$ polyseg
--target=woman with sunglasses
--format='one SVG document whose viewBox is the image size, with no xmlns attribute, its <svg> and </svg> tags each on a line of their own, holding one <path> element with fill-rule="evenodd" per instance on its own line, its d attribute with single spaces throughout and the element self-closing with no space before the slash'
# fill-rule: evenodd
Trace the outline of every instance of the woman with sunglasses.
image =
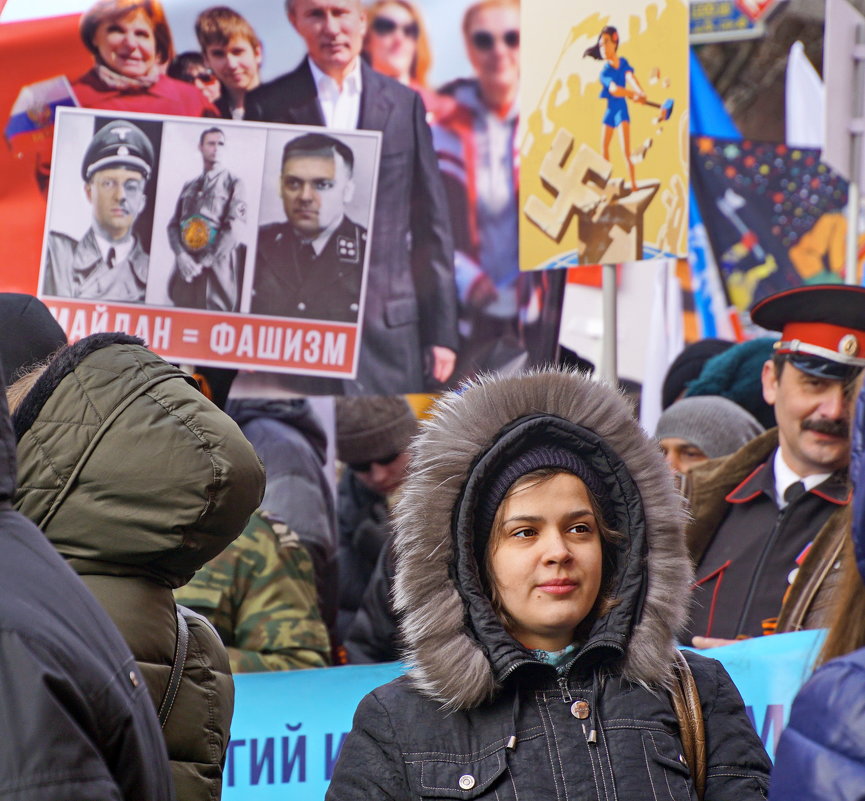
<svg viewBox="0 0 865 801">
<path fill-rule="evenodd" d="M 98 0 L 80 19 L 80 35 L 84 45 L 94 54 L 95 66 L 71 85 L 79 104 L 83 107 L 137 112 L 205 117 L 219 117 L 218 110 L 193 86 L 170 77 L 165 73 L 174 56 L 172 35 L 160 0 Z"/>
<path fill-rule="evenodd" d="M 367 8 L 368 27 L 364 41 L 362 53 L 373 69 L 410 87 L 420 94 L 428 113 L 427 117 L 430 124 L 435 119 L 441 102 L 436 93 L 428 87 L 427 78 L 432 63 L 431 50 L 425 26 L 419 9 L 408 0 L 378 0 Z"/>
<path fill-rule="evenodd" d="M 204 58 L 198 51 L 187 51 L 177 56 L 168 68 L 167 73 L 169 77 L 194 85 L 204 96 L 210 102 L 217 106 L 221 93 L 221 85 L 215 74 L 205 63 Z"/>
<path fill-rule="evenodd" d="M 767 792 L 770 763 L 731 679 L 717 661 L 675 649 L 674 637 L 685 622 L 692 574 L 683 537 L 685 512 L 656 444 L 640 429 L 624 399 L 611 389 L 575 373 L 547 371 L 512 377 L 490 376 L 442 396 L 410 447 L 409 475 L 395 509 L 396 572 L 393 596 L 409 667 L 408 674 L 373 691 L 361 701 L 335 767 L 326 801 L 401 801 L 455 798 L 497 801 L 696 801 L 761 801 Z M 690 676 L 691 702 L 676 712 L 678 675 Z M 705 750 L 685 746 L 699 712 Z"/>
<path fill-rule="evenodd" d="M 635 169 L 631 159 L 630 136 L 630 120 L 627 102 L 629 99 L 639 103 L 645 103 L 646 97 L 627 59 L 618 54 L 619 36 L 617 29 L 612 26 L 606 26 L 601 30 L 596 44 L 585 51 L 583 56 L 605 61 L 599 77 L 602 87 L 600 97 L 607 101 L 607 109 L 602 120 L 602 155 L 608 162 L 610 158 L 610 142 L 616 128 L 620 129 L 623 156 L 628 168 L 632 192 L 636 187 Z"/>
</svg>

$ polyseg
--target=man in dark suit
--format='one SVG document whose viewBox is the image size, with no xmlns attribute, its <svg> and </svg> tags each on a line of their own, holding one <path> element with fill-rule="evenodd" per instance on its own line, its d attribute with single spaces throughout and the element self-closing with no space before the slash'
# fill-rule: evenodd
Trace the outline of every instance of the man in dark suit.
<svg viewBox="0 0 865 801">
<path fill-rule="evenodd" d="M 324 134 L 310 133 L 290 140 L 283 149 L 280 178 L 280 190 L 287 221 L 263 226 L 259 231 L 255 274 L 251 309 L 254 313 L 355 323 L 358 317 L 367 230 L 345 215 L 345 206 L 351 199 L 354 189 L 353 175 L 354 155 L 351 149 L 339 139 Z"/>
<path fill-rule="evenodd" d="M 251 120 L 382 131 L 383 138 L 357 381 L 345 386 L 348 393 L 390 394 L 422 391 L 448 379 L 453 370 L 457 346 L 456 305 L 452 241 L 445 197 L 421 98 L 415 92 L 369 68 L 359 57 L 366 28 L 366 15 L 359 0 L 286 0 L 289 19 L 307 45 L 308 57 L 293 71 L 247 94 L 245 119 Z"/>
</svg>

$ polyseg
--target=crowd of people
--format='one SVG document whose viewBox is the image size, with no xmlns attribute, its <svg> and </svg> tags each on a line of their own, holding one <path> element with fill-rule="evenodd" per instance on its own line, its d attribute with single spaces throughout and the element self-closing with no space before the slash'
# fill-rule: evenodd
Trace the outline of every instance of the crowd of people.
<svg viewBox="0 0 865 801">
<path fill-rule="evenodd" d="M 673 799 L 766 798 L 772 768 L 733 683 L 708 649 L 743 639 L 829 626 L 820 668 L 797 701 L 779 749 L 770 798 L 855 798 L 862 781 L 862 739 L 839 741 L 856 728 L 862 649 L 861 467 L 865 425 L 863 288 L 828 285 L 789 289 L 756 303 L 751 315 L 763 328 L 780 332 L 760 370 L 760 393 L 777 420 L 767 431 L 733 396 L 754 384 L 752 375 L 708 375 L 752 343 L 732 345 L 713 355 L 699 343 L 667 373 L 670 401 L 652 438 L 639 427 L 628 400 L 582 371 L 557 369 L 482 378 L 438 399 L 424 422 L 403 396 L 336 397 L 330 432 L 304 400 L 209 399 L 209 384 L 167 363 L 126 333 L 91 335 L 71 345 L 43 303 L 27 295 L 0 295 L 0 352 L 11 419 L 4 410 L 3 538 L 17 557 L 0 612 L 3 638 L 0 717 L 12 732 L 0 761 L 26 798 L 48 798 L 59 783 L 67 797 L 126 798 L 218 798 L 233 709 L 232 674 L 405 660 L 407 674 L 363 699 L 337 762 L 327 798 L 415 798 L 477 789 L 476 797 L 549 797 L 558 786 L 580 789 L 576 797 L 644 798 L 645 787 L 665 786 Z M 327 477 L 329 439 L 342 468 L 336 489 Z M 724 394 L 690 395 L 692 389 L 708 383 Z M 32 747 L 53 760 L 21 758 Z M 850 485 L 851 434 L 856 498 Z M 679 369 L 692 356 L 697 369 Z"/>
<path fill-rule="evenodd" d="M 96 63 L 72 88 L 88 107 L 382 131 L 382 155 L 358 378 L 332 401 L 334 426 L 326 425 L 308 398 L 242 397 L 166 362 L 127 333 L 99 333 L 70 344 L 44 305 L 27 295 L 0 294 L 0 537 L 7 547 L 0 612 L 0 717 L 7 735 L 0 749 L 0 797 L 14 799 L 219 799 L 234 702 L 232 674 L 405 660 L 406 675 L 364 697 L 337 761 L 327 799 L 544 798 L 713 800 L 859 798 L 865 777 L 865 744 L 859 712 L 865 641 L 865 480 L 865 288 L 834 285 L 796 287 L 762 299 L 751 311 L 753 322 L 778 337 L 694 344 L 671 365 L 664 384 L 664 412 L 650 437 L 622 395 L 577 369 L 522 370 L 540 344 L 550 276 L 518 273 L 516 133 L 520 12 L 516 0 L 482 0 L 467 7 L 461 28 L 474 77 L 429 87 L 430 47 L 422 15 L 409 0 L 287 0 L 286 11 L 309 53 L 292 73 L 262 83 L 263 42 L 239 12 L 221 5 L 200 12 L 195 29 L 201 51 L 175 55 L 165 14 L 157 0 L 101 0 L 81 18 L 81 35 Z M 133 230 L 153 168 L 152 144 L 138 126 L 114 122 L 95 133 L 81 166 L 94 223 L 81 242 L 49 232 L 50 288 L 73 295 L 85 284 L 142 301 L 148 266 Z M 215 124 L 200 133 L 203 174 L 186 182 L 167 236 L 176 260 L 171 294 L 197 297 L 187 305 L 235 310 L 243 254 L 232 233 L 244 220 L 243 185 L 217 162 L 227 134 Z M 829 626 L 820 666 L 794 707 L 774 771 L 736 688 L 710 649 L 742 640 Z M 310 133 L 285 145 L 281 172 L 287 220 L 272 227 L 275 263 L 321 256 L 340 225 L 343 261 L 353 264 L 366 246 L 362 227 L 338 213 L 321 229 L 317 195 L 329 188 L 348 193 L 354 156 L 327 134 Z M 397 390 L 447 385 L 455 376 L 468 379 L 421 413 Z M 186 222 L 200 212 L 213 233 L 214 252 L 189 253 Z M 357 285 L 348 280 L 337 314 L 357 314 Z"/>
</svg>

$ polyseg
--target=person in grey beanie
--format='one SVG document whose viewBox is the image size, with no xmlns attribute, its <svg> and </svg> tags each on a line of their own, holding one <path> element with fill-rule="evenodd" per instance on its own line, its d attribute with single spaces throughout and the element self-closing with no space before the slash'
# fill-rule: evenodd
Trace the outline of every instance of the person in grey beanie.
<svg viewBox="0 0 865 801">
<path fill-rule="evenodd" d="M 668 465 L 675 475 L 684 473 L 694 464 L 732 453 L 763 432 L 764 428 L 755 417 L 736 403 L 721 396 L 707 395 L 680 399 L 665 410 L 658 420 L 655 434 Z"/>
<path fill-rule="evenodd" d="M 337 458 L 346 465 L 338 485 L 337 502 L 339 537 L 338 560 L 339 564 L 340 600 L 337 627 L 343 638 L 361 602 L 380 554 L 391 537 L 392 531 L 389 514 L 392 498 L 405 480 L 409 443 L 418 430 L 418 420 L 404 396 L 340 396 L 335 400 Z"/>
</svg>

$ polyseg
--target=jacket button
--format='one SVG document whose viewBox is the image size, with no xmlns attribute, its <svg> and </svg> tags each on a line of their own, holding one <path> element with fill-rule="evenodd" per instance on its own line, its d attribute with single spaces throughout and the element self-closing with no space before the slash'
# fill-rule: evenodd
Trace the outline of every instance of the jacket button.
<svg viewBox="0 0 865 801">
<path fill-rule="evenodd" d="M 683 765 L 687 765 L 687 761 L 684 755 L 680 753 L 678 757 L 679 762 Z"/>
<path fill-rule="evenodd" d="M 572 715 L 580 720 L 584 720 L 588 718 L 590 714 L 590 707 L 587 701 L 583 700 L 578 700 L 573 703 L 570 709 Z"/>
<path fill-rule="evenodd" d="M 130 681 L 133 687 L 137 688 L 139 685 L 139 679 L 134 671 L 129 671 L 129 677 Z"/>
<path fill-rule="evenodd" d="M 475 786 L 476 782 L 475 778 L 471 775 L 467 774 L 460 777 L 459 781 L 459 785 L 461 789 L 466 790 L 471 790 Z"/>
</svg>

